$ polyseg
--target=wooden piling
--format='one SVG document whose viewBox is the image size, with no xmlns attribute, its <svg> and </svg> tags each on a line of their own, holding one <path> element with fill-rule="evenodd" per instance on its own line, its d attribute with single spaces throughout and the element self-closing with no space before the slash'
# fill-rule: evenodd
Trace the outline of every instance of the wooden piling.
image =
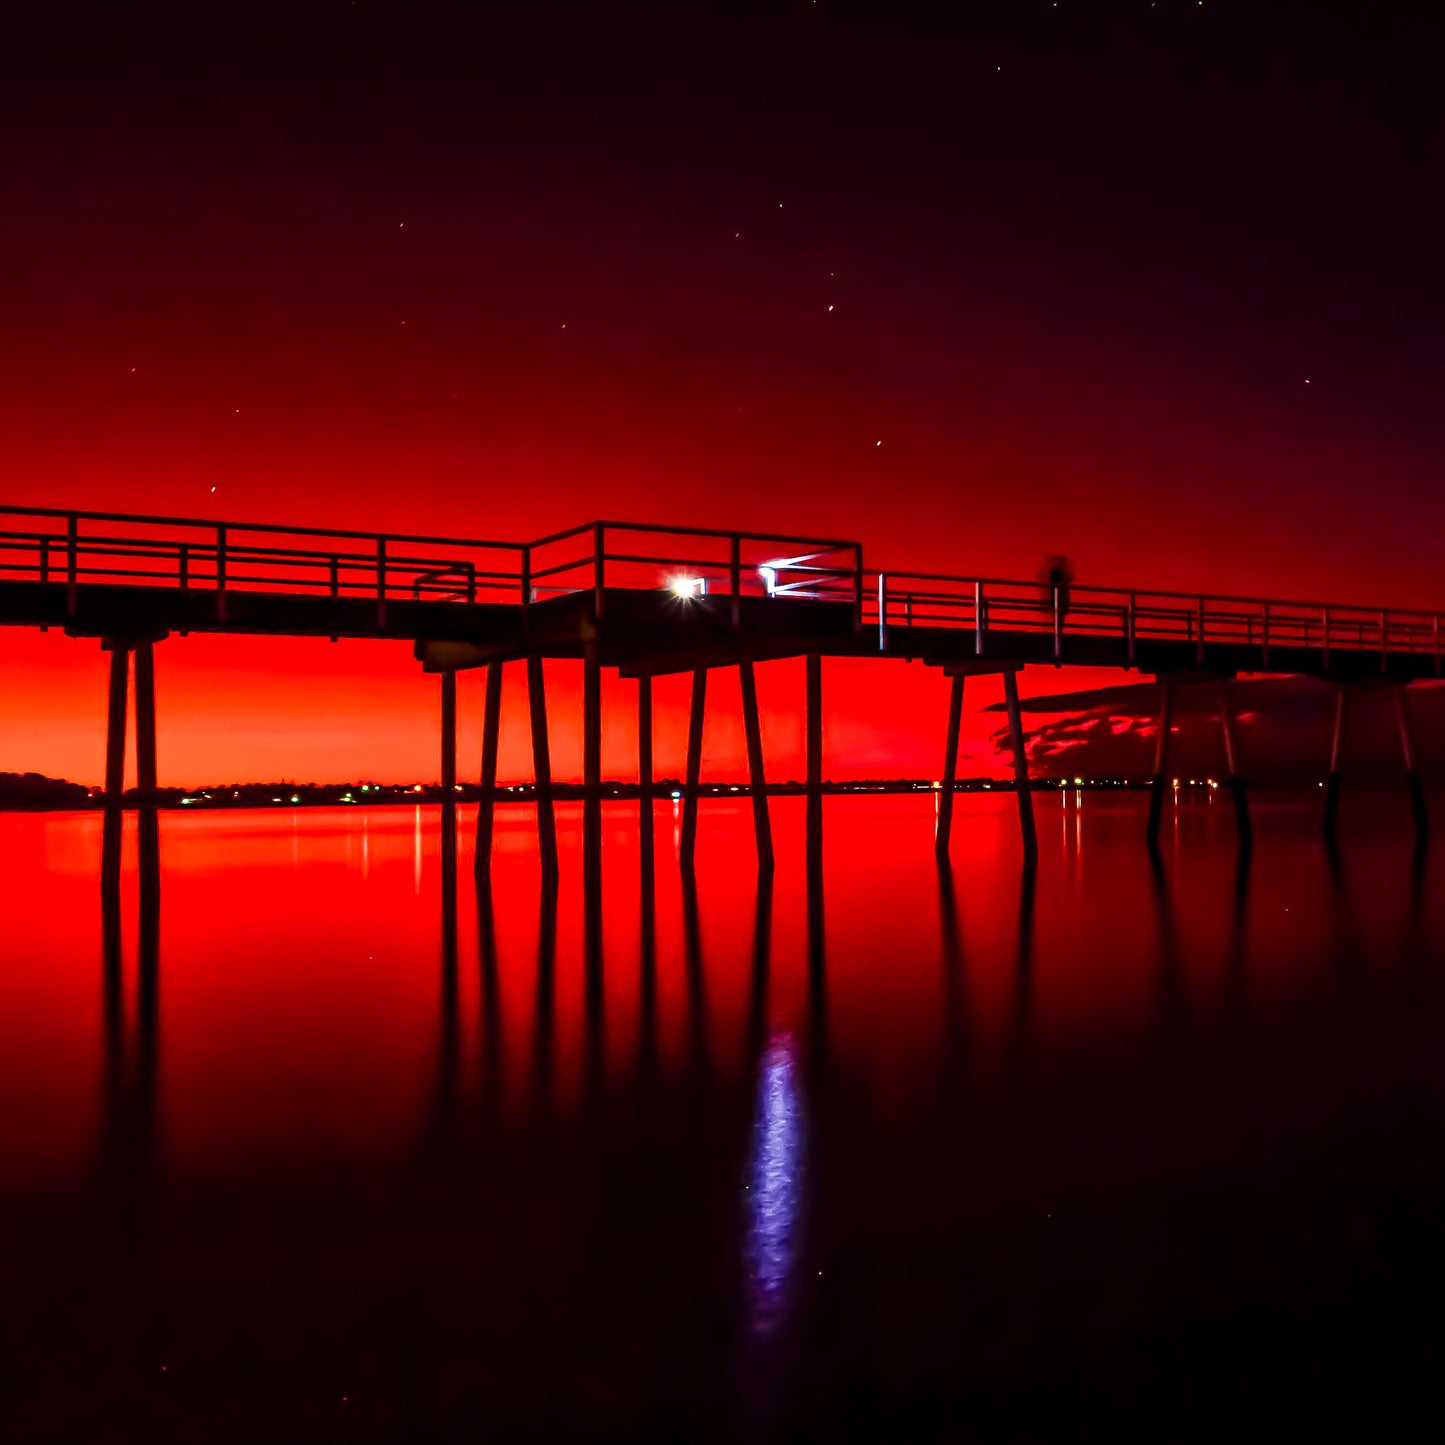
<svg viewBox="0 0 1445 1445">
<path fill-rule="evenodd" d="M 589 855 L 601 848 L 601 672 L 597 643 L 587 642 L 584 652 L 584 686 L 583 709 L 584 754 L 583 765 L 584 797 L 584 851 Z"/>
<path fill-rule="evenodd" d="M 742 661 L 739 668 L 757 854 L 760 869 L 769 870 L 775 867 L 761 738 L 759 710 L 753 662 Z"/>
<path fill-rule="evenodd" d="M 820 790 L 822 779 L 822 703 L 821 654 L 807 654 L 805 659 L 806 731 L 806 782 L 810 793 Z"/>
<path fill-rule="evenodd" d="M 1425 794 L 1422 780 L 1417 768 L 1409 711 L 1406 686 L 1401 685 L 1394 689 L 1395 709 L 1418 844 L 1422 846 L 1427 841 L 1429 829 Z"/>
<path fill-rule="evenodd" d="M 654 830 L 652 684 L 651 676 L 638 677 L 638 748 L 639 822 L 640 838 L 644 852 L 650 857 L 652 851 Z"/>
<path fill-rule="evenodd" d="M 558 872 L 558 860 L 555 815 L 551 774 L 543 660 L 534 655 L 527 658 L 529 704 L 541 864 L 544 878 L 555 879 Z"/>
<path fill-rule="evenodd" d="M 1332 729 L 1329 773 L 1326 782 L 1323 823 L 1324 836 L 1331 845 L 1335 841 L 1339 798 L 1342 780 L 1342 762 L 1347 710 L 1348 688 L 1343 684 L 1336 684 L 1336 699 Z"/>
<path fill-rule="evenodd" d="M 127 700 L 129 677 L 129 651 L 120 640 L 110 639 L 104 644 L 110 651 L 102 857 L 102 882 L 111 887 L 118 881 L 121 851 L 122 816 Z"/>
<path fill-rule="evenodd" d="M 706 667 L 694 670 L 689 721 L 680 852 L 681 863 L 690 870 L 694 863 L 701 756 L 707 673 Z"/>
<path fill-rule="evenodd" d="M 441 789 L 442 795 L 440 816 L 442 855 L 444 877 L 450 878 L 454 872 L 456 857 L 456 671 L 449 668 L 441 672 Z"/>
<path fill-rule="evenodd" d="M 1226 762 L 1226 785 L 1233 799 L 1240 845 L 1248 848 L 1252 843 L 1252 826 L 1248 803 L 1246 785 L 1241 776 L 1238 764 L 1238 752 L 1233 694 L 1230 680 L 1224 677 L 1220 681 L 1220 714 Z"/>
<path fill-rule="evenodd" d="M 961 673 L 951 679 L 946 739 L 938 811 L 935 846 L 937 856 L 942 859 L 949 855 L 958 752 L 965 679 Z"/>
<path fill-rule="evenodd" d="M 1017 685 L 1017 671 L 1011 670 L 1004 673 L 1004 683 L 1014 764 L 1015 782 L 1024 857 L 1032 860 L 1037 854 L 1037 837 L 1032 802 L 1031 786 Z"/>
<path fill-rule="evenodd" d="M 138 832 L 141 892 L 143 897 L 154 902 L 159 897 L 159 859 L 157 791 L 156 713 L 153 644 L 148 641 L 135 645 L 134 673 L 137 764 L 137 780 L 140 797 Z"/>
<path fill-rule="evenodd" d="M 1175 691 L 1175 680 L 1170 677 L 1159 678 L 1160 691 L 1160 707 L 1146 836 L 1150 851 L 1157 850 L 1165 790 L 1169 783 L 1168 773 Z"/>
<path fill-rule="evenodd" d="M 500 709 L 503 671 L 502 661 L 492 661 L 487 664 L 483 728 L 483 743 L 481 765 L 481 795 L 478 812 L 474 872 L 480 878 L 489 872 L 494 832 L 495 796 L 499 740 Z"/>
</svg>

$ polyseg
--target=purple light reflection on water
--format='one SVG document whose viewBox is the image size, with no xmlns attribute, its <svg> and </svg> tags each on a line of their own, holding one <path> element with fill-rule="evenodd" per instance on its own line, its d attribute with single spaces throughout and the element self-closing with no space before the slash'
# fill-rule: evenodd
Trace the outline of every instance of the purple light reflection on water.
<svg viewBox="0 0 1445 1445">
<path fill-rule="evenodd" d="M 804 1193 L 806 1115 L 798 1078 L 794 1039 L 786 1033 L 773 1036 L 762 1058 L 748 1187 L 748 1230 L 746 1251 L 749 1325 L 753 1335 L 772 1336 L 786 1320 L 792 1304 L 802 1237 Z"/>
</svg>

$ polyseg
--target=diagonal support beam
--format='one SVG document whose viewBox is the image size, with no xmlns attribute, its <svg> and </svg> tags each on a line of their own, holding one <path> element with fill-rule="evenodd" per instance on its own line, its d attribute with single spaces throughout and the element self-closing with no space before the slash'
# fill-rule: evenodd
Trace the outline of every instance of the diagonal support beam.
<svg viewBox="0 0 1445 1445">
<path fill-rule="evenodd" d="M 1226 762 L 1226 786 L 1233 797 L 1240 847 L 1249 848 L 1252 844 L 1252 826 L 1248 803 L 1247 790 L 1238 765 L 1237 723 L 1231 681 L 1226 677 L 1220 679 L 1220 715 Z"/>
<path fill-rule="evenodd" d="M 707 675 L 706 667 L 693 670 L 693 675 L 687 746 L 686 769 L 680 849 L 680 858 L 684 867 L 691 869 L 694 865 L 701 758 Z"/>
<path fill-rule="evenodd" d="M 534 655 L 527 658 L 528 691 L 541 864 L 544 878 L 555 879 L 558 873 L 558 861 L 555 810 L 553 799 L 543 660 Z"/>
<path fill-rule="evenodd" d="M 775 864 L 762 748 L 759 710 L 754 669 L 751 660 L 739 664 L 740 679 L 756 843 L 759 866 L 765 871 L 771 871 Z"/>
<path fill-rule="evenodd" d="M 1026 749 L 1017 684 L 1017 671 L 1009 671 L 1003 676 L 1008 714 L 1022 842 L 1025 859 L 1032 860 L 1037 856 L 1037 838 Z"/>
<path fill-rule="evenodd" d="M 962 674 L 952 677 L 951 683 L 944 759 L 938 810 L 935 850 L 938 858 L 945 858 L 950 850 L 951 825 L 954 808 L 958 749 L 960 737 L 965 678 Z"/>
<path fill-rule="evenodd" d="M 483 742 L 481 764 L 481 796 L 479 802 L 474 869 L 477 877 L 485 876 L 490 870 L 494 831 L 496 778 L 498 758 L 503 665 L 499 660 L 487 663 L 483 727 Z"/>
<path fill-rule="evenodd" d="M 1168 775 L 1176 684 L 1172 676 L 1159 679 L 1160 693 L 1160 710 L 1157 728 L 1155 757 L 1146 834 L 1147 842 L 1151 851 L 1157 851 L 1165 790 L 1168 783 Z"/>
</svg>

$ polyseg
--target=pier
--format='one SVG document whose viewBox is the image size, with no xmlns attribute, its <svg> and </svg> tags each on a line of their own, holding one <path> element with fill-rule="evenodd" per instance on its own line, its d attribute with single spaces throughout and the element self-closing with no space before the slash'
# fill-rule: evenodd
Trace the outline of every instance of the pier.
<svg viewBox="0 0 1445 1445">
<path fill-rule="evenodd" d="M 1159 715 L 1146 843 L 1156 848 L 1169 771 L 1172 714 L 1181 685 L 1206 684 L 1216 697 L 1225 770 L 1243 848 L 1251 839 L 1247 778 L 1239 754 L 1231 681 L 1244 672 L 1310 676 L 1332 684 L 1335 700 L 1322 829 L 1335 837 L 1349 699 L 1360 689 L 1390 688 L 1419 842 L 1429 827 L 1411 730 L 1408 687 L 1442 676 L 1441 612 L 1342 603 L 1212 595 L 905 571 L 866 562 L 862 541 L 598 520 L 532 540 L 450 538 L 114 513 L 0 507 L 0 625 L 61 629 L 70 637 L 95 640 L 110 653 L 103 872 L 111 877 L 118 862 L 128 694 L 133 674 L 142 843 L 155 840 L 155 647 L 168 637 L 192 632 L 409 641 L 421 669 L 439 675 L 443 807 L 455 813 L 457 671 L 487 671 L 475 866 L 485 873 L 491 858 L 503 663 L 525 661 L 542 867 L 555 876 L 557 853 L 544 661 L 573 658 L 584 666 L 584 820 L 590 847 L 600 844 L 601 672 L 611 669 L 638 686 L 638 758 L 644 816 L 652 783 L 652 678 L 685 672 L 691 679 L 681 841 L 682 865 L 694 864 L 708 673 L 723 666 L 739 669 L 758 866 L 771 870 L 773 852 L 754 667 L 770 659 L 805 658 L 804 707 L 810 816 L 817 812 L 823 777 L 824 657 L 916 659 L 951 678 L 936 845 L 941 858 L 949 852 L 964 685 L 970 676 L 1002 675 L 1024 854 L 1038 848 L 1017 675 L 1027 667 L 1068 666 L 1134 670 L 1159 685 Z"/>
</svg>

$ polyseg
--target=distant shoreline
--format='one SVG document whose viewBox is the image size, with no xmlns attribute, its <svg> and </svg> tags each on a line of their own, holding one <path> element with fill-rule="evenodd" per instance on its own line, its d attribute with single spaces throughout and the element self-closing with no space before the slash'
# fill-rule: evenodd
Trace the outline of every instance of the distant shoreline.
<svg viewBox="0 0 1445 1445">
<path fill-rule="evenodd" d="M 440 803 L 444 795 L 439 784 L 301 784 L 287 783 L 237 784 L 191 790 L 164 787 L 147 799 L 135 789 L 125 790 L 122 807 L 134 808 L 148 802 L 161 809 L 190 812 L 230 809 L 266 809 L 308 807 L 382 807 Z M 106 802 L 100 790 L 36 775 L 0 774 L 0 812 L 103 811 Z M 832 796 L 933 794 L 943 790 L 940 782 L 927 779 L 823 781 L 818 792 Z M 1036 779 L 1031 786 L 1033 792 L 1142 790 L 1150 787 L 1149 780 L 1121 778 L 1063 779 Z M 536 803 L 536 784 L 527 782 L 497 786 L 492 794 L 495 803 Z M 1013 779 L 957 779 L 954 793 L 1015 792 Z M 749 797 L 749 784 L 742 782 L 703 782 L 697 787 L 700 798 Z M 600 795 L 604 801 L 639 800 L 643 791 L 636 782 L 603 782 Z M 583 783 L 553 783 L 550 796 L 557 802 L 585 800 L 588 794 Z M 653 799 L 681 799 L 685 789 L 681 779 L 663 778 L 651 785 Z M 769 797 L 807 796 L 807 784 L 791 780 L 767 784 L 765 791 Z M 484 793 L 479 783 L 458 784 L 454 800 L 463 803 L 479 803 Z M 1210 779 L 1180 780 L 1180 786 L 1206 789 L 1218 785 Z"/>
</svg>

